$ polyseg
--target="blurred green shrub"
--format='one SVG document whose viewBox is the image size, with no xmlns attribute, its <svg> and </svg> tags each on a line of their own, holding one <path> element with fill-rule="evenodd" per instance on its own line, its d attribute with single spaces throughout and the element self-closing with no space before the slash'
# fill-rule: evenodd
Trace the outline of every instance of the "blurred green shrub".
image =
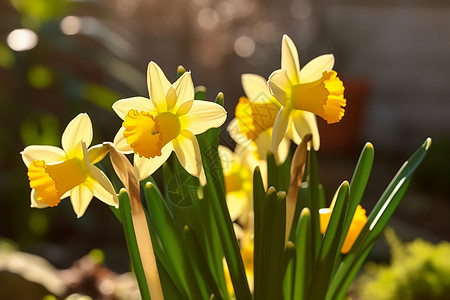
<svg viewBox="0 0 450 300">
<path fill-rule="evenodd" d="M 393 230 L 389 228 L 385 234 L 391 250 L 391 265 L 378 265 L 374 263 L 368 263 L 365 268 L 365 272 L 357 282 L 356 292 L 361 299 L 368 300 L 392 300 L 396 299 L 409 300 L 440 300 L 449 299 L 450 291 L 450 243 L 444 241 L 436 245 L 430 243 L 421 239 L 417 239 L 409 243 L 402 243 L 395 234 Z"/>
</svg>

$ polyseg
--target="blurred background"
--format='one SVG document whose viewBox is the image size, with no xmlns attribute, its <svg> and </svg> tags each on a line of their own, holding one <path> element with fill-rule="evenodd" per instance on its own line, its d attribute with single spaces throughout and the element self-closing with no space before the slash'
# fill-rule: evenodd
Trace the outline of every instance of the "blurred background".
<svg viewBox="0 0 450 300">
<path fill-rule="evenodd" d="M 207 86 L 207 99 L 213 100 L 218 91 L 224 93 L 229 122 L 234 116 L 234 108 L 240 96 L 244 95 L 239 76 L 244 73 L 255 73 L 267 78 L 280 64 L 282 34 L 287 33 L 297 45 L 301 66 L 320 54 L 333 53 L 336 59 L 335 69 L 344 82 L 347 100 L 346 117 L 338 124 L 329 126 L 319 119 L 322 146 L 318 154 L 320 177 L 329 199 L 342 181 L 350 179 L 360 151 L 367 140 L 374 144 L 376 156 L 372 175 L 362 204 L 369 211 L 403 162 L 428 136 L 433 137 L 433 144 L 428 156 L 413 180 L 409 190 L 390 224 L 402 240 L 413 240 L 416 236 L 432 242 L 450 240 L 450 158 L 450 20 L 450 4 L 445 0 L 379 1 L 375 4 L 349 0 L 333 1 L 283 0 L 279 1 L 235 0 L 75 0 L 0 0 L 0 135 L 2 142 L 0 149 L 0 239 L 10 247 L 41 256 L 58 269 L 66 269 L 93 249 L 101 249 L 101 260 L 109 270 L 120 274 L 129 271 L 129 261 L 121 227 L 107 207 L 94 199 L 83 218 L 77 220 L 68 201 L 62 201 L 56 209 L 31 209 L 26 169 L 19 154 L 26 145 L 39 144 L 60 146 L 61 134 L 68 122 L 80 112 L 88 113 L 94 124 L 94 144 L 112 140 L 121 123 L 110 107 L 118 99 L 139 95 L 147 97 L 146 68 L 151 59 L 159 64 L 171 82 L 175 81 L 177 65 L 182 65 L 192 72 L 194 84 Z M 370 259 L 376 261 L 389 261 L 389 249 L 382 241 L 372 252 Z M 231 148 L 235 145 L 224 131 L 221 142 Z"/>
</svg>

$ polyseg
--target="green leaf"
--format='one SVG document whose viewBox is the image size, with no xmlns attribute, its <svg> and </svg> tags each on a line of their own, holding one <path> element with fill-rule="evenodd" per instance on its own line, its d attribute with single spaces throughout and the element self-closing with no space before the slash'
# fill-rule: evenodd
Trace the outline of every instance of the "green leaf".
<svg viewBox="0 0 450 300">
<path fill-rule="evenodd" d="M 318 169 L 316 152 L 312 148 L 308 154 L 308 161 L 307 165 L 308 173 L 308 185 L 310 194 L 309 196 L 311 217 L 312 233 L 312 245 L 314 257 L 317 258 L 319 251 L 322 236 L 321 236 L 320 232 L 319 213 L 321 199 L 318 177 Z"/>
<path fill-rule="evenodd" d="M 235 293 L 237 299 L 252 299 L 249 287 L 247 282 L 245 270 L 241 256 L 239 246 L 235 236 L 232 220 L 231 220 L 225 198 L 225 187 L 222 182 L 223 176 L 219 155 L 218 154 L 217 146 L 210 146 L 208 156 L 202 151 L 202 159 L 206 177 L 207 183 L 204 189 L 204 199 L 210 203 L 213 214 L 216 221 L 218 230 L 220 233 L 220 237 Z M 201 145 L 207 145 L 211 143 L 207 138 L 206 133 L 197 136 L 201 150 L 206 149 Z"/>
<path fill-rule="evenodd" d="M 371 171 L 373 163 L 374 157 L 374 149 L 372 143 L 366 143 L 361 153 L 353 174 L 350 184 L 349 204 L 347 210 L 343 226 L 342 232 L 347 233 L 350 227 L 355 212 L 358 205 L 359 205 L 365 190 Z M 333 269 L 333 275 L 343 258 L 339 252 L 336 255 L 335 263 Z M 347 235 L 342 233 L 339 245 L 342 246 Z"/>
<path fill-rule="evenodd" d="M 187 277 L 190 273 L 186 270 L 190 268 L 187 258 L 185 254 L 180 232 L 176 228 L 171 214 L 167 207 L 163 198 L 155 184 L 147 182 L 144 189 L 146 201 L 153 226 L 151 233 L 158 236 L 162 247 L 165 258 L 163 258 L 161 254 L 157 256 L 163 263 L 169 275 L 176 285 L 184 291 L 188 295 L 192 295 L 192 286 L 190 286 Z"/>
<path fill-rule="evenodd" d="M 294 287 L 292 299 L 299 300 L 306 299 L 312 268 L 312 263 L 313 257 L 312 253 L 311 226 L 311 215 L 309 210 L 306 206 L 301 212 L 296 230 L 296 234 L 295 244 L 296 248 L 295 279 L 293 286 Z"/>
<path fill-rule="evenodd" d="M 122 189 L 119 194 L 119 203 L 120 219 L 122 220 L 122 224 L 128 249 L 130 255 L 131 261 L 138 283 L 142 298 L 145 300 L 151 300 L 150 296 L 140 256 L 133 225 L 130 202 L 128 195 L 125 189 Z"/>
<path fill-rule="evenodd" d="M 294 287 L 295 285 L 294 280 L 294 276 L 296 261 L 296 249 L 294 243 L 290 241 L 286 242 L 285 255 L 285 272 L 283 282 L 283 299 L 288 300 L 293 300 Z"/>
<path fill-rule="evenodd" d="M 262 215 L 260 228 L 261 239 L 255 247 L 260 246 L 260 249 L 255 249 L 260 255 L 259 259 L 258 273 L 254 273 L 255 279 L 255 284 L 254 299 L 282 299 L 282 283 L 284 271 L 284 264 L 279 263 L 284 261 L 285 238 L 286 192 L 277 193 L 274 187 L 270 187 L 268 190 L 262 206 Z"/>
<path fill-rule="evenodd" d="M 413 174 L 424 158 L 431 144 L 431 139 L 427 139 L 417 151 L 405 162 L 382 195 L 369 216 L 367 222 L 352 248 L 343 260 L 336 272 L 334 277 L 331 282 L 326 296 L 326 300 L 343 299 L 347 290 L 374 244 L 376 240 L 386 225 L 402 198 L 407 188 Z"/>
<path fill-rule="evenodd" d="M 340 253 L 340 238 L 343 233 L 342 231 L 342 227 L 345 217 L 345 213 L 348 206 L 349 196 L 349 183 L 346 181 L 342 183 L 337 192 L 336 200 L 334 206 L 328 226 L 323 238 L 319 252 L 318 259 L 314 267 L 313 276 L 311 280 L 312 283 L 309 290 L 307 299 L 318 299 L 316 300 L 324 299 L 328 286 L 334 264 L 334 261 L 336 257 L 336 253 Z"/>
</svg>

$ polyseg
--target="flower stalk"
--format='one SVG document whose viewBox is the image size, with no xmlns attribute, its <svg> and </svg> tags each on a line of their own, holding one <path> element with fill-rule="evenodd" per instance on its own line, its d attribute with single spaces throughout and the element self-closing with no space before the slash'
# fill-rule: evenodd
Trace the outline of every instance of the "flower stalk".
<svg viewBox="0 0 450 300">
<path fill-rule="evenodd" d="M 124 154 L 117 151 L 111 143 L 104 143 L 109 149 L 111 162 L 117 175 L 124 185 L 129 195 L 132 219 L 138 247 L 151 299 L 158 300 L 164 300 L 164 298 L 158 271 L 154 252 L 147 221 L 144 210 L 143 210 L 140 198 L 139 182 L 136 177 L 132 166 Z"/>
</svg>

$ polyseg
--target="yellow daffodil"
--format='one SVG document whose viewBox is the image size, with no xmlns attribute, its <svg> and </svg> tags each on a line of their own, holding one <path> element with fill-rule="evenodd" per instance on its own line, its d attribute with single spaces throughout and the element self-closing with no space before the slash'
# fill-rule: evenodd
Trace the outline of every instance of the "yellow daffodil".
<svg viewBox="0 0 450 300">
<path fill-rule="evenodd" d="M 349 229 L 344 241 L 341 251 L 342 254 L 345 254 L 349 252 L 360 233 L 363 228 L 367 222 L 366 210 L 362 208 L 361 205 L 358 205 L 354 215 Z M 331 217 L 332 208 L 324 208 L 319 210 L 320 220 L 320 230 L 323 235 L 326 231 L 327 227 Z"/>
<path fill-rule="evenodd" d="M 270 142 L 272 134 L 273 125 L 277 114 L 281 107 L 277 100 L 271 95 L 264 78 L 255 74 L 243 74 L 241 80 L 244 91 L 247 97 L 241 97 L 236 107 L 235 114 L 236 118 L 231 121 L 227 129 L 231 137 L 235 140 L 237 144 L 245 146 L 252 145 L 256 150 L 261 161 L 265 161 L 267 155 L 270 151 Z M 289 152 L 290 140 L 293 140 L 296 144 L 300 143 L 301 139 L 294 129 L 291 117 L 288 127 L 287 135 L 283 138 L 279 149 L 274 153 L 277 163 L 280 164 L 284 162 Z M 319 141 L 318 134 L 316 145 L 318 151 Z"/>
<path fill-rule="evenodd" d="M 224 177 L 227 204 L 231 219 L 234 221 L 239 220 L 241 225 L 246 226 L 253 208 L 253 182 L 252 184 L 253 171 L 257 164 L 257 159 L 252 151 L 248 151 L 248 148 L 242 149 L 238 145 L 236 148 L 236 153 L 232 151 L 224 146 L 219 146 L 219 154 L 221 161 Z"/>
<path fill-rule="evenodd" d="M 80 217 L 84 214 L 93 196 L 107 204 L 113 206 L 118 206 L 118 199 L 111 183 L 102 171 L 93 165 L 101 160 L 107 153 L 107 148 L 99 145 L 87 149 L 92 140 L 93 133 L 91 121 L 87 114 L 79 114 L 67 126 L 62 136 L 62 149 L 54 146 L 42 146 L 36 145 L 26 147 L 21 154 L 24 162 L 28 169 L 31 190 L 31 206 L 40 208 L 57 206 L 62 199 L 69 196 L 76 215 Z"/>
<path fill-rule="evenodd" d="M 334 56 L 330 54 L 320 56 L 314 59 L 307 64 L 300 70 L 299 58 L 296 47 L 290 38 L 284 34 L 282 42 L 282 48 L 281 69 L 274 71 L 270 76 L 268 82 L 270 92 L 271 92 L 282 106 L 275 120 L 271 145 L 272 152 L 276 151 L 288 128 L 289 121 L 292 117 L 293 122 L 298 134 L 302 137 L 310 133 L 313 135 L 313 140 L 318 135 L 316 122 L 314 114 L 319 116 L 326 120 L 329 124 L 339 122 L 344 114 L 344 109 L 346 102 L 343 95 L 344 89 L 342 81 L 337 77 L 337 73 L 332 70 L 334 63 Z"/>
<path fill-rule="evenodd" d="M 148 66 L 147 80 L 150 99 L 142 97 L 135 97 L 117 101 L 113 106 L 114 110 L 124 121 L 114 140 L 115 148 L 124 153 L 134 153 L 134 166 L 136 175 L 141 181 L 149 176 L 165 162 L 174 150 L 179 161 L 188 172 L 194 176 L 199 177 L 202 171 L 202 166 L 199 146 L 195 135 L 200 134 L 211 128 L 220 127 L 226 119 L 226 111 L 218 104 L 206 101 L 194 100 L 194 88 L 190 72 L 185 72 L 174 84 L 170 83 L 158 65 L 151 61 Z"/>
</svg>

